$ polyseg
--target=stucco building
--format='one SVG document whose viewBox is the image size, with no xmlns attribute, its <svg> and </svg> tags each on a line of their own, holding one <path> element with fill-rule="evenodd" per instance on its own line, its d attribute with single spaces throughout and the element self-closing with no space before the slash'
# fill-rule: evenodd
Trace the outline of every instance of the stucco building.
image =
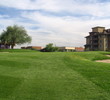
<svg viewBox="0 0 110 100">
<path fill-rule="evenodd" d="M 60 51 L 65 52 L 71 52 L 75 51 L 75 47 L 58 47 Z"/>
<path fill-rule="evenodd" d="M 88 36 L 86 36 L 86 41 L 85 50 L 88 51 L 93 51 L 97 50 L 102 51 L 110 51 L 110 29 L 105 29 L 105 27 L 98 27 L 100 26 L 92 28 L 92 32 L 91 33 L 90 31 Z"/>
<path fill-rule="evenodd" d="M 80 52 L 84 51 L 84 48 L 82 47 L 58 47 L 60 51 L 65 52 L 74 52 L 75 51 Z"/>
</svg>

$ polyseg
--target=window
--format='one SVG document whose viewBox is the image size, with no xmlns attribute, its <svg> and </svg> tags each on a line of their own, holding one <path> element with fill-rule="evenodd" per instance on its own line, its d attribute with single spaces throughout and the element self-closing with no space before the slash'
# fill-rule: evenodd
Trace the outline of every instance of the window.
<svg viewBox="0 0 110 100">
<path fill-rule="evenodd" d="M 100 44 L 100 49 L 102 47 Z"/>
<path fill-rule="evenodd" d="M 100 40 L 100 43 L 102 43 L 102 40 Z"/>
</svg>

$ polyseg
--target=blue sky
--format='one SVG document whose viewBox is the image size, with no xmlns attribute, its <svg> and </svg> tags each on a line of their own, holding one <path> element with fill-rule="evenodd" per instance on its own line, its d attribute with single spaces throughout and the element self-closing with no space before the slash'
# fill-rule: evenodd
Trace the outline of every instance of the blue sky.
<svg viewBox="0 0 110 100">
<path fill-rule="evenodd" d="M 27 45 L 40 46 L 44 46 L 49 43 L 53 43 L 57 45 L 58 46 L 74 46 L 72 47 L 79 46 L 83 46 L 85 43 L 85 36 L 88 35 L 88 32 L 91 31 L 91 28 L 97 26 L 103 26 L 107 28 L 110 28 L 110 4 L 110 0 L 0 0 L 0 32 L 1 34 L 2 30 L 6 28 L 7 26 L 17 24 L 17 25 L 24 26 L 30 36 L 32 36 L 33 41 L 32 42 L 31 44 L 24 44 Z"/>
</svg>

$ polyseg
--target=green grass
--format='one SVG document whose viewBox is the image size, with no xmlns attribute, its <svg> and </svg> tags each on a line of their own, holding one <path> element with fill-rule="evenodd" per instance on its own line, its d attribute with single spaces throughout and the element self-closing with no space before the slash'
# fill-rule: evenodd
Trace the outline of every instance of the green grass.
<svg viewBox="0 0 110 100">
<path fill-rule="evenodd" d="M 6 52 L 4 53 L 8 52 L 6 53 L 11 52 L 38 52 L 36 50 L 26 49 L 0 49 L 0 52 Z"/>
<path fill-rule="evenodd" d="M 110 100 L 110 64 L 106 63 L 94 62 L 94 60 L 106 59 L 110 59 L 110 57 L 105 56 L 106 54 L 110 54 L 110 52 L 72 52 L 68 53 L 64 52 L 58 52 L 52 53 L 38 52 L 30 50 L 2 50 L 2 52 L 0 52 L 0 100 Z"/>
</svg>

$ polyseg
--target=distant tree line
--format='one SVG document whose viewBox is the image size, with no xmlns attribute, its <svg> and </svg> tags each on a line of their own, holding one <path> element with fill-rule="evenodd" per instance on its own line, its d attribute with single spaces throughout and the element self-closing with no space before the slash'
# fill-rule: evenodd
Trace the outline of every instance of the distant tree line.
<svg viewBox="0 0 110 100">
<path fill-rule="evenodd" d="M 14 26 L 8 26 L 5 31 L 4 29 L 0 36 L 0 45 L 4 45 L 7 49 L 7 47 L 11 47 L 12 50 L 16 44 L 18 45 L 26 43 L 30 43 L 32 39 L 31 38 L 27 33 L 27 32 L 24 27 L 16 25 L 12 25 Z"/>
</svg>

